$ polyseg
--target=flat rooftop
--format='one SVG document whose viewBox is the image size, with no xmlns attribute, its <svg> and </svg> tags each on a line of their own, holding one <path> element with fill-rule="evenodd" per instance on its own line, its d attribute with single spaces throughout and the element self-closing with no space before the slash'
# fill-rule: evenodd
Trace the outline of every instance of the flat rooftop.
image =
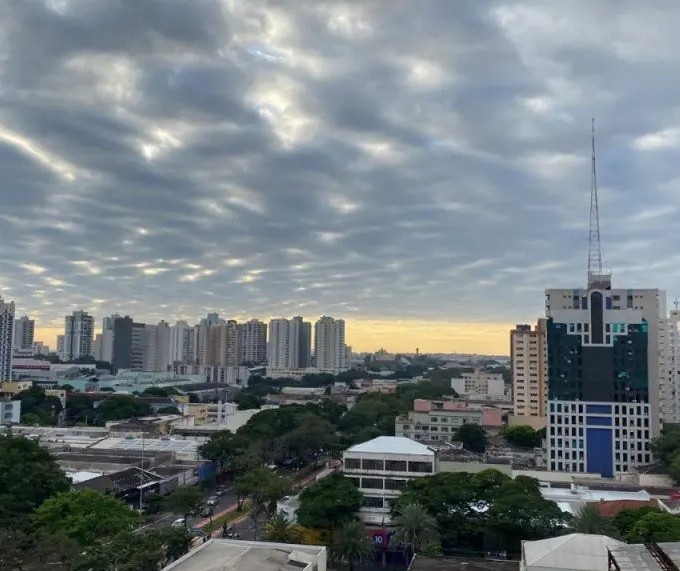
<svg viewBox="0 0 680 571">
<path fill-rule="evenodd" d="M 212 539 L 165 568 L 163 571 L 301 571 L 307 568 L 310 562 L 323 562 L 323 569 L 326 563 L 326 548 L 322 546 L 300 545 L 218 539 Z"/>
<path fill-rule="evenodd" d="M 412 571 L 519 571 L 519 561 L 513 561 L 476 558 L 439 557 L 416 555 L 415 559 L 410 569 Z"/>
<path fill-rule="evenodd" d="M 425 445 L 405 437 L 387 436 L 381 436 L 365 442 L 348 448 L 346 452 L 363 453 L 369 453 L 406 454 L 425 455 L 434 456 L 434 451 Z"/>
</svg>

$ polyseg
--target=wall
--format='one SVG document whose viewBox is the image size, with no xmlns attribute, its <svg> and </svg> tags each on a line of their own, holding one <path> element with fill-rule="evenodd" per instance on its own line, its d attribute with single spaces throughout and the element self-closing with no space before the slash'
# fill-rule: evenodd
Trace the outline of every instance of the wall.
<svg viewBox="0 0 680 571">
<path fill-rule="evenodd" d="M 486 470 L 492 469 L 497 470 L 511 477 L 513 472 L 511 464 L 496 464 L 477 462 L 462 462 L 439 460 L 439 472 L 464 472 L 477 473 Z"/>
</svg>

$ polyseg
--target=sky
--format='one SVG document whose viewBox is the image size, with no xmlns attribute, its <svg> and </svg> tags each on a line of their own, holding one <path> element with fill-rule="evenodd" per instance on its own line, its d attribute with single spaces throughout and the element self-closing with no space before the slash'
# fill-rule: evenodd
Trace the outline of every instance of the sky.
<svg viewBox="0 0 680 571">
<path fill-rule="evenodd" d="M 354 350 L 508 353 L 511 325 L 535 320 L 543 313 L 545 287 L 582 287 L 586 280 L 590 165 L 590 122 L 596 116 L 603 262 L 613 272 L 614 287 L 658 287 L 668 290 L 669 301 L 680 294 L 677 212 L 680 206 L 680 78 L 680 6 L 673 0 L 569 0 L 454 2 L 447 0 L 316 0 L 24 0 L 0 3 L 0 293 L 37 320 L 40 337 L 52 343 L 65 314 L 82 307 L 100 319 L 116 311 L 146 322 L 184 318 L 193 323 L 212 310 L 227 318 L 330 315 L 347 319 L 347 338 Z"/>
</svg>

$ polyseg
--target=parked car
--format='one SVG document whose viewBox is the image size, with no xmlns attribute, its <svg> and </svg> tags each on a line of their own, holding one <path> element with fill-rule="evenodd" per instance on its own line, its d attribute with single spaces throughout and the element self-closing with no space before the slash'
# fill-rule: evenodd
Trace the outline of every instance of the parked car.
<svg viewBox="0 0 680 571">
<path fill-rule="evenodd" d="M 212 507 L 208 505 L 204 507 L 201 511 L 200 515 L 203 517 L 208 517 L 213 515 L 214 511 L 213 507 Z"/>
<path fill-rule="evenodd" d="M 218 504 L 219 504 L 219 497 L 215 496 L 211 496 L 206 502 L 208 506 L 214 506 Z"/>
<path fill-rule="evenodd" d="M 180 517 L 180 518 L 175 519 L 172 524 L 173 529 L 174 528 L 182 528 L 186 526 L 186 521 L 184 517 Z"/>
</svg>

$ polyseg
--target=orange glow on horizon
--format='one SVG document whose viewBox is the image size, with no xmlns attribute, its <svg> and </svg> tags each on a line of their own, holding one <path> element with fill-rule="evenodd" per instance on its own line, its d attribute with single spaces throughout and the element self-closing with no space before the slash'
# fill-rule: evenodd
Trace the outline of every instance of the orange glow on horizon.
<svg viewBox="0 0 680 571">
<path fill-rule="evenodd" d="M 422 353 L 469 353 L 503 355 L 509 355 L 509 334 L 516 324 L 490 323 L 468 323 L 424 320 L 379 320 L 346 319 L 346 342 L 356 352 L 374 352 L 381 348 L 391 352 L 414 353 L 417 347 Z M 36 332 L 36 339 L 47 344 L 52 351 L 56 351 L 56 336 L 64 332 L 62 328 L 38 328 Z"/>
</svg>

